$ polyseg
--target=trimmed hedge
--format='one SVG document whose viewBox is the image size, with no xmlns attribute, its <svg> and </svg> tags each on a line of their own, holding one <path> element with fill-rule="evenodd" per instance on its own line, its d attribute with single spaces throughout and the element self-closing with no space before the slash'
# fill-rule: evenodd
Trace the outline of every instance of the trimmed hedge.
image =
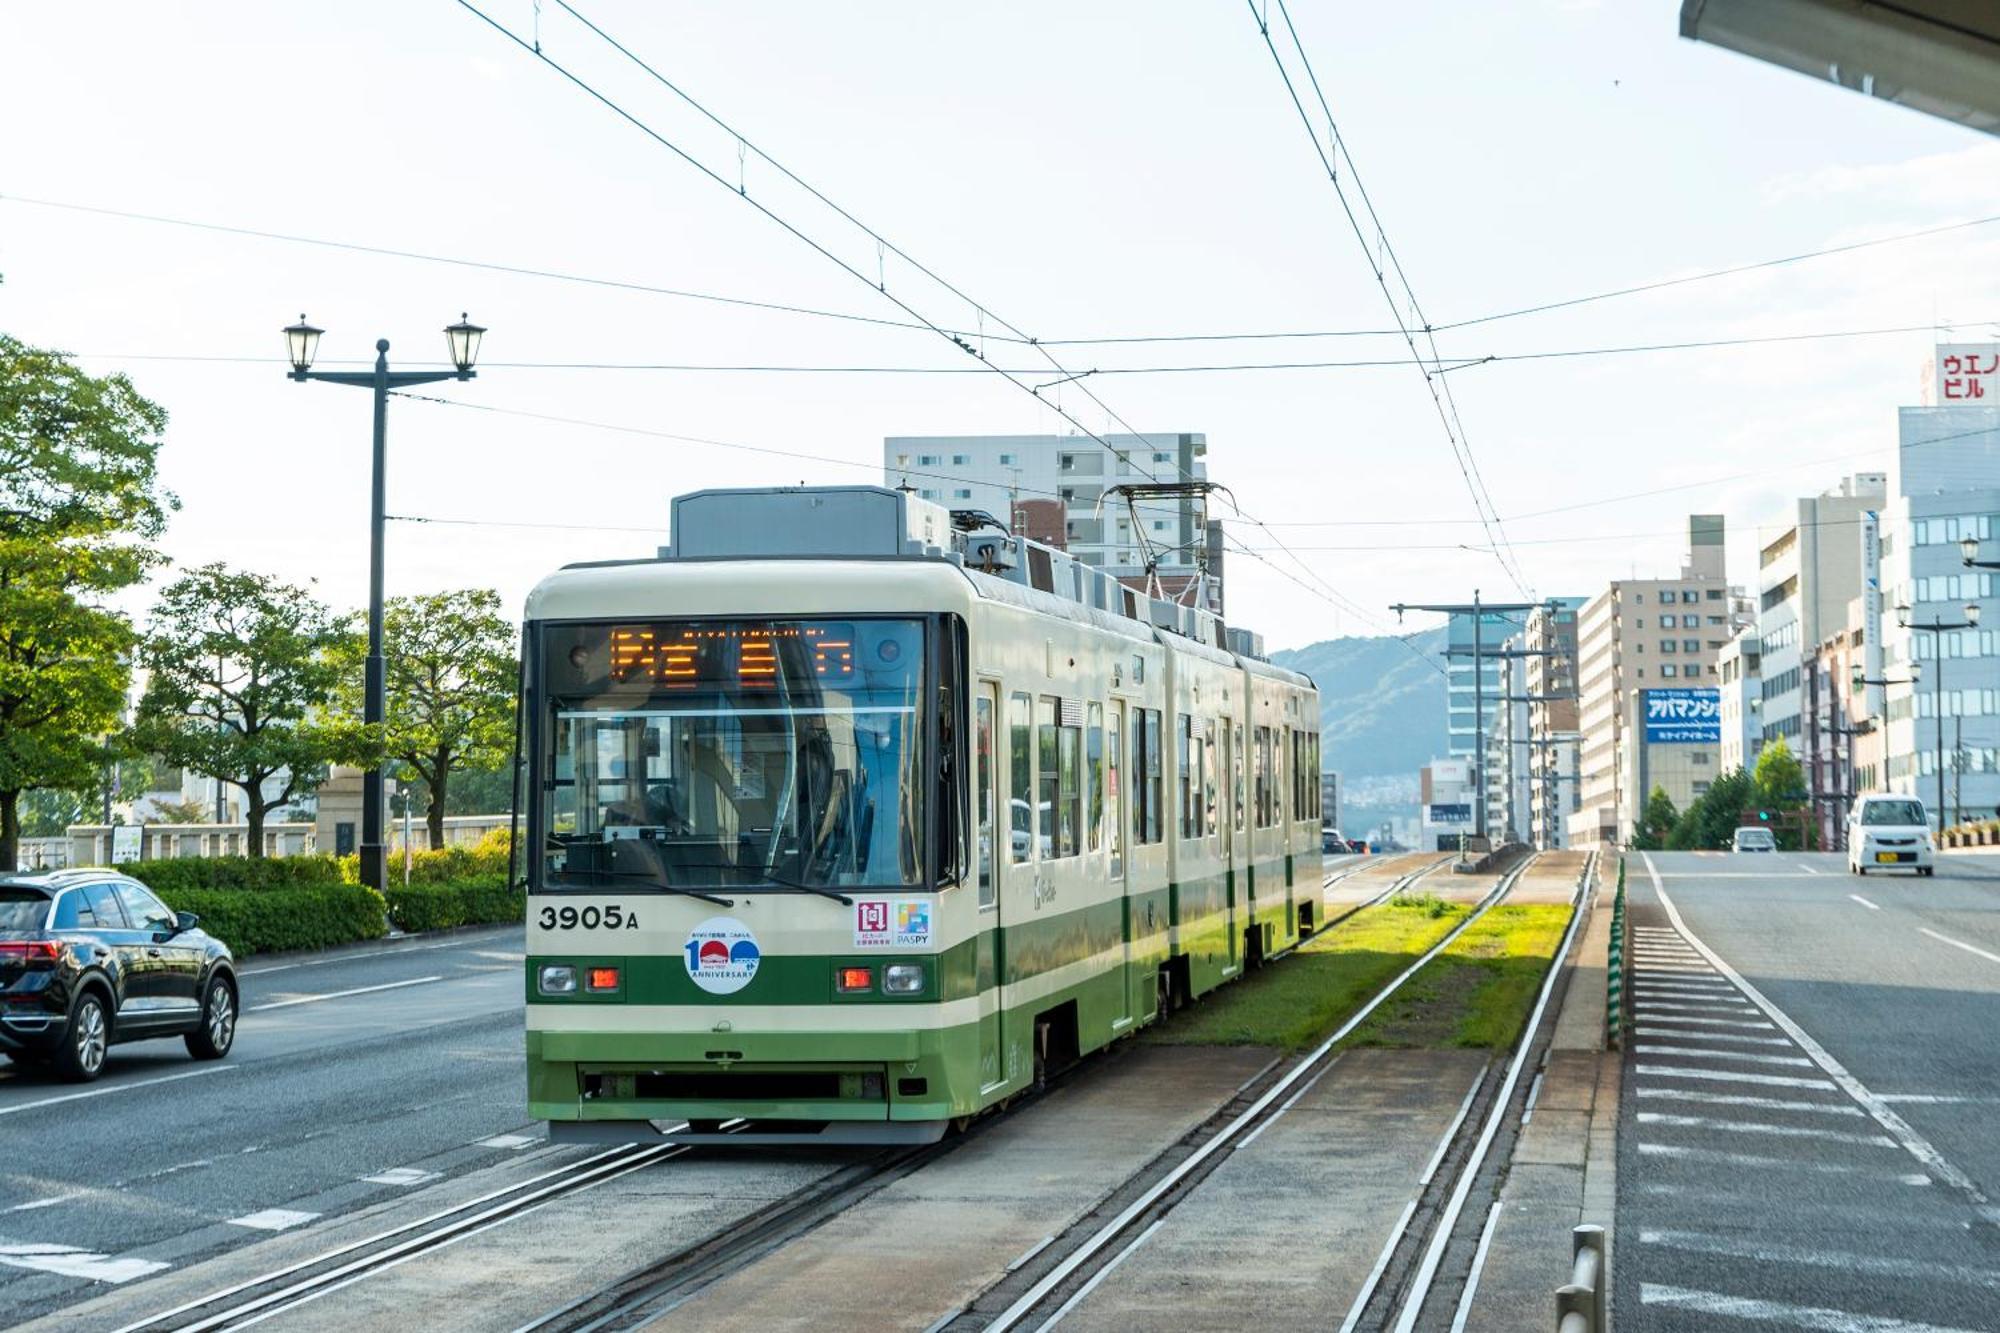
<svg viewBox="0 0 2000 1333">
<path fill-rule="evenodd" d="M 472 848 L 454 846 L 435 850 L 423 849 L 415 851 L 411 858 L 411 883 L 432 885 L 453 883 L 490 876 L 504 877 L 508 868 L 508 854 L 503 840 L 498 847 L 484 843 Z M 348 882 L 358 882 L 358 856 L 347 856 L 338 861 L 340 876 Z M 403 857 L 391 851 L 387 857 L 388 878 L 399 885 L 403 874 Z"/>
<path fill-rule="evenodd" d="M 479 875 L 446 883 L 423 883 L 414 878 L 407 888 L 400 883 L 400 875 L 392 871 L 392 881 L 386 893 L 388 915 L 398 928 L 413 933 L 448 929 L 470 925 L 515 922 L 522 919 L 525 904 L 521 893 L 507 886 L 504 874 Z"/>
<path fill-rule="evenodd" d="M 387 909 L 383 896 L 363 886 L 337 883 L 255 889 L 154 887 L 157 894 L 170 909 L 198 914 L 202 930 L 226 942 L 239 958 L 261 952 L 320 949 L 387 935 Z"/>
<path fill-rule="evenodd" d="M 119 868 L 161 894 L 184 890 L 260 890 L 311 887 L 329 887 L 356 881 L 343 875 L 340 861 L 331 856 L 316 855 L 285 857 L 224 857 L 145 860 L 125 864 Z"/>
</svg>

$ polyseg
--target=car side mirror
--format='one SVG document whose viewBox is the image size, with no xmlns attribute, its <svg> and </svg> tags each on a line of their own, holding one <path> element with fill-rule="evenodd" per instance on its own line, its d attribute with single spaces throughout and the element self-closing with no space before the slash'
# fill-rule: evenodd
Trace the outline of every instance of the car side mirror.
<svg viewBox="0 0 2000 1333">
<path fill-rule="evenodd" d="M 192 930 L 198 926 L 200 918 L 197 914 L 182 911 L 175 914 L 172 933 L 178 934 Z"/>
</svg>

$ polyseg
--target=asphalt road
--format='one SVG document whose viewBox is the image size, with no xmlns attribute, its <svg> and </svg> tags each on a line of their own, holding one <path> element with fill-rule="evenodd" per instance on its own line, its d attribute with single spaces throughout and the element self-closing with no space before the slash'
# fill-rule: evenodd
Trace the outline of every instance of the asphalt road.
<svg viewBox="0 0 2000 1333">
<path fill-rule="evenodd" d="M 0 1324 L 10 1324 L 101 1290 L 104 1283 L 128 1281 L 454 1175 L 543 1141 L 526 1115 L 521 1056 L 522 928 L 508 926 L 298 958 L 247 959 L 242 974 L 244 1012 L 233 1052 L 221 1063 L 191 1062 L 178 1038 L 113 1047 L 102 1079 L 79 1087 L 18 1066 L 0 1070 L 0 1303 Z"/>
<path fill-rule="evenodd" d="M 1634 933 L 1631 992 L 1636 1028 L 1625 1057 L 1614 1246 L 1619 1326 L 1639 1330 L 1793 1328 L 1922 1332 L 2000 1329 L 2000 954 L 2000 857 L 1946 856 L 1931 880 L 1898 871 L 1851 878 L 1839 854 L 1712 854 L 1629 854 L 1628 904 Z"/>
</svg>

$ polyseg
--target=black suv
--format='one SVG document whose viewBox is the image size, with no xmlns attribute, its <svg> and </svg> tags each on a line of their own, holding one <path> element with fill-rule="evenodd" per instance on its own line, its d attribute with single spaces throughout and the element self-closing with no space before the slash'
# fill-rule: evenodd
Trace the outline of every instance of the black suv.
<svg viewBox="0 0 2000 1333">
<path fill-rule="evenodd" d="M 227 946 L 198 929 L 194 914 L 171 912 L 141 884 L 117 873 L 100 869 L 0 876 L 0 1052 L 18 1064 L 50 1063 L 65 1080 L 88 1081 L 100 1075 L 110 1043 L 180 1035 L 196 1059 L 221 1059 L 232 1045 L 238 1014 L 238 990 L 233 957 Z"/>
</svg>

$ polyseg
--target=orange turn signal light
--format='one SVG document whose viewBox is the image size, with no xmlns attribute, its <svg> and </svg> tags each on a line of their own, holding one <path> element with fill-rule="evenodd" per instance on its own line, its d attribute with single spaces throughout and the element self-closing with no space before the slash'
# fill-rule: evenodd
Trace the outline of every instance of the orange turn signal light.
<svg viewBox="0 0 2000 1333">
<path fill-rule="evenodd" d="M 839 969 L 837 975 L 837 987 L 839 991 L 848 993 L 869 991 L 873 989 L 873 978 L 872 967 L 844 967 Z"/>
<path fill-rule="evenodd" d="M 586 973 L 586 989 L 592 991 L 614 991 L 618 989 L 620 981 L 620 970 L 615 967 L 590 967 Z"/>
</svg>

